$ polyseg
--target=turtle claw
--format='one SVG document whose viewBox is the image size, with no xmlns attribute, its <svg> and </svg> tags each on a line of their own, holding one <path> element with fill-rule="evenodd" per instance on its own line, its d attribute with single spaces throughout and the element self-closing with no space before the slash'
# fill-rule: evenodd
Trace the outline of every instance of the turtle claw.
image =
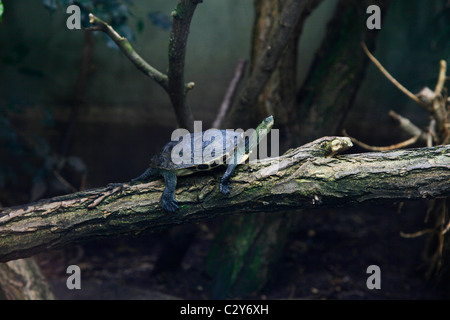
<svg viewBox="0 0 450 320">
<path fill-rule="evenodd" d="M 224 194 L 226 195 L 230 193 L 231 188 L 229 183 L 227 184 L 225 184 L 221 183 L 220 186 L 220 191 Z"/>
<path fill-rule="evenodd" d="M 168 198 L 162 197 L 162 199 L 161 200 L 163 209 L 169 212 L 175 213 L 179 208 L 178 203 L 175 199 L 170 197 Z"/>
</svg>

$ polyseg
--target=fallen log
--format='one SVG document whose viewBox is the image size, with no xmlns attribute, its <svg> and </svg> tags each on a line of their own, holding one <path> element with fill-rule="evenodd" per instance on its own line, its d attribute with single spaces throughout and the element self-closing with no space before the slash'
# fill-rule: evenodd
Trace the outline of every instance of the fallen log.
<svg viewBox="0 0 450 320">
<path fill-rule="evenodd" d="M 417 200 L 450 196 L 450 145 L 425 148 L 356 154 L 335 155 L 351 147 L 350 139 L 342 137 L 325 137 L 290 151 L 279 157 L 261 160 L 257 164 L 240 165 L 231 179 L 231 194 L 224 196 L 219 190 L 220 177 L 224 173 L 220 170 L 179 178 L 176 196 L 181 208 L 176 214 L 164 211 L 160 205 L 160 197 L 164 187 L 163 179 L 159 179 L 145 183 L 122 183 L 43 200 L 38 202 L 14 207 L 0 209 L 0 262 L 26 257 L 48 249 L 58 248 L 95 239 L 130 234 L 138 235 L 142 232 L 155 231 L 179 224 L 193 223 L 229 214 L 249 214 L 253 212 L 269 211 L 273 212 L 307 208 L 350 206 L 370 202 Z"/>
</svg>

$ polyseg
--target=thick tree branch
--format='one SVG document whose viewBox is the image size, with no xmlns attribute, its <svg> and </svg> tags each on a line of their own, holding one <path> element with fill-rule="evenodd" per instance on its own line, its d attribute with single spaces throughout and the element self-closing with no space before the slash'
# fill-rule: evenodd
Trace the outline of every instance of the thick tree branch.
<svg viewBox="0 0 450 320">
<path fill-rule="evenodd" d="M 202 0 L 179 0 L 175 9 L 172 13 L 173 18 L 173 22 L 169 46 L 169 65 L 168 70 L 169 84 L 169 88 L 168 92 L 176 113 L 177 119 L 180 126 L 192 132 L 194 128 L 193 126 L 194 118 L 186 99 L 186 92 L 194 87 L 194 83 L 192 82 L 185 84 L 184 80 L 185 58 L 187 42 L 191 21 L 197 4 L 202 2 Z"/>
<path fill-rule="evenodd" d="M 245 214 L 254 212 L 334 206 L 349 206 L 371 201 L 389 201 L 412 200 L 450 196 L 450 145 L 397 151 L 345 155 L 331 158 L 330 156 L 350 143 L 348 138 L 336 137 L 326 137 L 292 150 L 278 158 L 264 160 L 254 165 L 240 166 L 233 178 L 231 195 L 221 195 L 218 185 L 223 172 L 219 170 L 179 179 L 176 196 L 181 205 L 180 212 L 175 214 L 162 211 L 159 200 L 165 185 L 161 179 L 146 183 L 115 185 L 71 194 L 17 207 L 5 208 L 0 211 L 0 262 L 29 256 L 44 250 L 70 245 L 98 238 L 113 237 L 123 234 L 138 234 L 143 231 L 153 231 L 179 224 L 191 223 L 229 214 Z"/>
</svg>

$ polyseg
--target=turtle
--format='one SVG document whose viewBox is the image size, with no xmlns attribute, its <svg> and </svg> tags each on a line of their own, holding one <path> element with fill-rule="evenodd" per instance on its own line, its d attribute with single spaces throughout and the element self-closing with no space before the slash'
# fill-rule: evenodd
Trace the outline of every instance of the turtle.
<svg viewBox="0 0 450 320">
<path fill-rule="evenodd" d="M 184 176 L 192 174 L 196 172 L 210 170 L 222 165 L 227 165 L 226 170 L 221 180 L 220 187 L 220 191 L 225 195 L 230 193 L 230 178 L 236 166 L 246 161 L 264 136 L 266 136 L 271 129 L 274 123 L 273 116 L 269 116 L 261 122 L 255 131 L 246 134 L 229 130 L 222 130 L 214 129 L 215 136 L 211 134 L 211 129 L 206 131 L 186 134 L 180 137 L 178 141 L 172 141 L 168 143 L 162 148 L 161 152 L 153 157 L 147 170 L 132 181 L 146 181 L 152 178 L 163 177 L 165 182 L 165 188 L 161 197 L 161 202 L 163 209 L 169 212 L 176 212 L 179 208 L 178 203 L 175 198 L 175 192 L 178 176 Z M 203 156 L 199 158 L 195 151 L 195 146 L 201 146 L 201 154 L 204 155 L 205 151 L 209 151 L 207 157 Z M 180 162 L 180 159 L 188 160 Z"/>
</svg>

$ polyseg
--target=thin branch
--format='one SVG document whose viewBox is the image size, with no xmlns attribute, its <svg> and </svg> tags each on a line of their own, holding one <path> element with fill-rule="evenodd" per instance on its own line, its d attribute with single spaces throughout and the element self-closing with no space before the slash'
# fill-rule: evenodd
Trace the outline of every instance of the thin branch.
<svg viewBox="0 0 450 320">
<path fill-rule="evenodd" d="M 86 29 L 89 31 L 101 31 L 105 33 L 116 43 L 119 48 L 125 55 L 138 69 L 151 78 L 164 88 L 168 92 L 168 77 L 147 63 L 133 48 L 129 42 L 126 38 L 119 35 L 111 26 L 101 19 L 90 13 L 89 15 L 90 23 L 94 26 Z"/>
<path fill-rule="evenodd" d="M 395 79 L 381 64 L 370 52 L 365 44 L 366 43 L 361 43 L 362 47 L 364 51 L 370 59 L 375 65 L 383 74 L 386 78 L 392 82 L 396 87 L 411 99 L 420 105 L 428 110 L 429 110 L 429 106 L 420 100 L 417 96 L 412 93 Z"/>
<path fill-rule="evenodd" d="M 429 135 L 414 124 L 407 118 L 402 116 L 398 114 L 392 110 L 390 110 L 388 114 L 389 116 L 397 121 L 399 125 L 399 127 L 407 133 L 414 137 L 416 136 L 420 136 L 419 140 L 420 139 L 423 142 L 427 142 L 428 140 Z"/>
<path fill-rule="evenodd" d="M 445 235 L 450 229 L 450 220 L 449 220 L 446 226 L 442 231 L 442 235 Z"/>
<path fill-rule="evenodd" d="M 434 91 L 436 96 L 442 96 L 442 90 L 443 90 L 446 79 L 446 75 L 447 65 L 445 60 L 441 60 L 440 63 L 440 68 L 438 80 Z"/>
<path fill-rule="evenodd" d="M 240 60 L 236 68 L 235 72 L 224 97 L 215 120 L 213 123 L 212 128 L 220 128 L 223 120 L 226 116 L 234 98 L 239 84 L 243 77 L 245 68 L 246 68 L 248 61 L 246 60 Z"/>
<path fill-rule="evenodd" d="M 400 232 L 400 236 L 404 238 L 415 238 L 420 237 L 426 234 L 433 233 L 436 231 L 433 229 L 424 229 L 426 230 L 422 230 L 412 233 L 408 233 Z"/>
<path fill-rule="evenodd" d="M 436 133 L 436 121 L 435 119 L 431 119 L 428 127 L 427 140 L 427 147 L 431 147 L 431 146 L 439 144 L 437 140 Z"/>
<path fill-rule="evenodd" d="M 436 121 L 436 128 L 438 140 L 438 144 L 446 144 L 450 143 L 450 132 L 446 125 L 449 120 L 447 111 L 447 107 L 446 103 L 447 97 L 444 97 L 442 93 L 446 79 L 446 75 L 447 67 L 446 61 L 442 60 L 440 62 L 440 69 L 437 83 L 434 91 L 435 97 L 431 103 L 432 108 L 431 112 L 433 117 Z"/>
<path fill-rule="evenodd" d="M 52 171 L 54 175 L 60 183 L 66 187 L 66 188 L 72 192 L 76 192 L 79 191 L 62 176 L 60 174 L 57 170 L 54 170 Z"/>
<path fill-rule="evenodd" d="M 360 141 L 355 138 L 350 136 L 346 131 L 347 130 L 343 130 L 343 135 L 350 138 L 352 142 L 367 150 L 374 151 L 389 151 L 406 147 L 411 145 L 417 142 L 421 136 L 422 135 L 418 135 L 411 138 L 407 140 L 393 145 L 387 146 L 371 146 Z"/>
</svg>

